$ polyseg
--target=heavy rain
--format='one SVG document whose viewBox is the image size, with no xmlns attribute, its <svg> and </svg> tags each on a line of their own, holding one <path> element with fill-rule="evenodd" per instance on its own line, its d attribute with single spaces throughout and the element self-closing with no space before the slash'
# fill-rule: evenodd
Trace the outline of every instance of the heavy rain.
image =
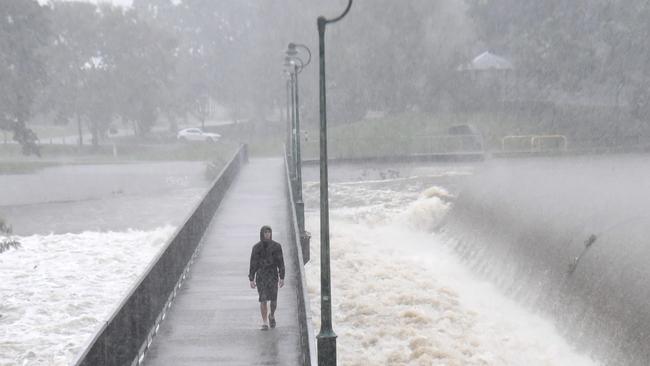
<svg viewBox="0 0 650 366">
<path fill-rule="evenodd" d="M 111 1 L 1 0 L 0 11 L 0 365 L 512 365 L 650 365 L 650 251 L 648 247 L 650 190 L 650 6 L 646 1 L 420 0 L 282 0 L 115 0 Z"/>
</svg>

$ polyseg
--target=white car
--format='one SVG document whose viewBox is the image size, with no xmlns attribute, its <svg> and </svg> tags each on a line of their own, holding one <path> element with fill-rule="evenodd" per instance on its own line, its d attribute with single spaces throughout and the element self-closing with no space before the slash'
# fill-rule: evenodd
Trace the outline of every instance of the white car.
<svg viewBox="0 0 650 366">
<path fill-rule="evenodd" d="M 177 139 L 182 142 L 191 141 L 214 142 L 218 141 L 220 139 L 221 135 L 214 133 L 203 132 L 200 128 L 187 128 L 186 129 L 180 130 L 177 135 Z"/>
</svg>

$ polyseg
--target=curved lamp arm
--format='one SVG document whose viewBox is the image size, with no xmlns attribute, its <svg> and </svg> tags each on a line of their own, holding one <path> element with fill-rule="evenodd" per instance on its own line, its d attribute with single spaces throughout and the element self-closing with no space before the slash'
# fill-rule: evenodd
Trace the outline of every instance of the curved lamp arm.
<svg viewBox="0 0 650 366">
<path fill-rule="evenodd" d="M 321 17 L 326 25 L 328 23 L 333 23 L 338 21 L 344 17 L 348 12 L 350 9 L 352 4 L 352 0 L 349 0 L 348 4 L 346 8 L 342 14 L 337 17 L 333 19 L 325 19 L 323 16 L 319 17 L 319 21 Z"/>
<path fill-rule="evenodd" d="M 303 67 L 306 67 L 310 62 L 312 57 L 310 49 L 305 45 L 304 44 L 290 43 L 289 44 L 289 49 L 294 49 L 298 47 L 305 50 L 307 52 L 308 56 L 308 59 L 305 63 L 304 61 Z"/>
</svg>

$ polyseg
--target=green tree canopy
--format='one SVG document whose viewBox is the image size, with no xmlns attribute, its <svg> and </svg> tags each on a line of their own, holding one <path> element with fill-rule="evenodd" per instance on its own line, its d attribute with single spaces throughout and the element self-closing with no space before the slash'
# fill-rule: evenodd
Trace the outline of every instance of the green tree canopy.
<svg viewBox="0 0 650 366">
<path fill-rule="evenodd" d="M 0 21 L 0 47 L 3 51 L 0 55 L 0 129 L 14 131 L 14 140 L 22 144 L 24 154 L 40 154 L 36 144 L 37 136 L 25 125 L 32 113 L 34 101 L 38 91 L 47 81 L 44 63 L 44 50 L 49 34 L 49 25 L 46 15 L 46 10 L 33 0 L 5 0 L 0 3 L 0 14 L 4 14 Z"/>
</svg>

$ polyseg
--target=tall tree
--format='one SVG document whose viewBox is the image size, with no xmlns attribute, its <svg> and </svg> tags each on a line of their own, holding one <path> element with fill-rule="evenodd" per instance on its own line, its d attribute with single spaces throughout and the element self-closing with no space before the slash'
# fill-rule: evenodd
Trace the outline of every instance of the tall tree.
<svg viewBox="0 0 650 366">
<path fill-rule="evenodd" d="M 0 55 L 0 129 L 10 130 L 14 131 L 14 140 L 22 144 L 24 154 L 39 154 L 39 150 L 36 144 L 37 138 L 31 129 L 27 128 L 26 123 L 32 114 L 33 104 L 37 91 L 46 83 L 46 74 L 44 66 L 43 49 L 46 45 L 49 32 L 48 24 L 44 9 L 34 0 L 5 0 L 0 3 L 0 12 L 3 16 L 0 20 L 0 47 L 3 51 Z"/>
<path fill-rule="evenodd" d="M 506 0 L 467 0 L 470 15 L 476 24 L 482 39 L 488 46 L 511 56 L 516 63 L 519 76 L 534 81 L 541 90 L 547 89 L 573 92 L 600 87 L 609 88 L 615 95 L 622 85 L 637 78 L 645 67 L 649 48 L 644 40 L 648 30 L 647 15 L 649 11 L 647 2 L 638 0 L 627 1 L 624 7 L 619 1 L 597 0 L 560 1 Z"/>
<path fill-rule="evenodd" d="M 341 107 L 340 113 L 361 108 L 356 115 L 348 116 L 348 121 L 354 121 L 360 118 L 367 109 L 378 109 L 387 111 L 402 112 L 411 108 L 437 108 L 436 100 L 442 95 L 448 94 L 455 85 L 456 69 L 468 56 L 473 40 L 473 34 L 465 16 L 465 6 L 461 3 L 449 0 L 437 1 L 416 0 L 400 3 L 388 0 L 360 0 L 354 2 L 354 9 L 339 26 L 332 29 L 331 42 L 334 46 L 330 50 L 332 77 L 335 87 L 332 93 L 332 109 L 337 112 L 337 105 Z"/>
<path fill-rule="evenodd" d="M 65 124 L 72 120 L 77 125 L 79 144 L 83 145 L 83 123 L 89 119 L 92 111 L 90 107 L 92 95 L 96 90 L 97 85 L 91 85 L 101 63 L 101 44 L 98 39 L 97 32 L 99 16 L 97 7 L 91 3 L 73 2 L 58 2 L 53 4 L 50 14 L 53 36 L 47 52 L 49 60 L 47 69 L 50 78 L 43 101 L 43 110 L 55 112 L 56 117 L 56 123 Z"/>
<path fill-rule="evenodd" d="M 105 6 L 102 10 L 101 32 L 104 40 L 106 65 L 112 71 L 113 83 L 117 84 L 116 92 L 119 114 L 124 120 L 134 122 L 137 127 L 135 132 L 142 136 L 148 133 L 157 120 L 160 113 L 173 95 L 169 90 L 175 87 L 176 58 L 174 54 L 177 50 L 177 43 L 174 37 L 160 27 L 155 26 L 139 17 L 136 11 L 132 10 L 123 11 Z"/>
</svg>

